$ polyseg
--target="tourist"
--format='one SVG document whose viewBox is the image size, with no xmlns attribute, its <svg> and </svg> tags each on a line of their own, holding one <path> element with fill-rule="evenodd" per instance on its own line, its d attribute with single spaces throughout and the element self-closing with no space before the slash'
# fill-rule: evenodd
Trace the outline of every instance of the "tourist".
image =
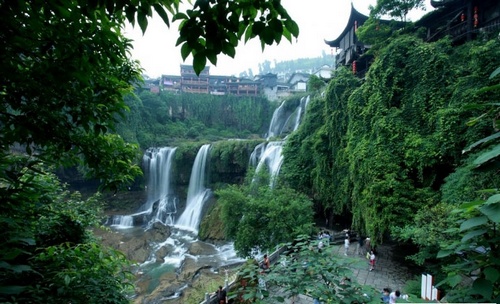
<svg viewBox="0 0 500 304">
<path fill-rule="evenodd" d="M 265 254 L 263 258 L 263 261 L 262 261 L 260 266 L 263 270 L 263 272 L 268 272 L 270 268 L 270 262 L 267 254 Z"/>
<path fill-rule="evenodd" d="M 363 255 L 362 248 L 364 244 L 364 237 L 360 236 L 359 236 L 357 245 L 356 250 L 356 254 L 359 255 Z"/>
<path fill-rule="evenodd" d="M 322 240 L 320 240 L 318 244 L 318 252 L 322 253 L 321 252 L 324 246 L 324 244 Z"/>
<path fill-rule="evenodd" d="M 219 304 L 226 304 L 227 302 L 227 297 L 226 290 L 221 286 L 219 286 L 219 288 L 216 292 L 218 303 Z"/>
<path fill-rule="evenodd" d="M 370 271 L 373 271 L 374 270 L 376 257 L 374 252 L 372 249 L 370 252 L 369 262 L 370 266 Z"/>
<path fill-rule="evenodd" d="M 368 237 L 364 240 L 365 252 L 368 253 L 371 251 L 371 241 L 369 237 Z"/>
<path fill-rule="evenodd" d="M 344 242 L 345 251 L 344 254 L 346 256 L 348 255 L 348 251 L 350 243 L 349 238 L 346 234 L 346 236 Z"/>
<path fill-rule="evenodd" d="M 396 299 L 398 299 L 399 298 L 401 294 L 399 290 L 397 290 L 395 291 L 390 293 L 389 298 L 389 304 L 394 304 L 396 303 Z"/>
<path fill-rule="evenodd" d="M 381 299 L 383 303 L 389 303 L 389 301 L 391 290 L 388 288 L 384 288 L 382 292 L 382 294 Z"/>
</svg>

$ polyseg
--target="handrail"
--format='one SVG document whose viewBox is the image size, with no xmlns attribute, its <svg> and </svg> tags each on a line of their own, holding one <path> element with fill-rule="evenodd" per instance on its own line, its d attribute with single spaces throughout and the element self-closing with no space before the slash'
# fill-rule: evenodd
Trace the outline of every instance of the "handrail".
<svg viewBox="0 0 500 304">
<path fill-rule="evenodd" d="M 285 250 L 284 246 L 277 248 L 273 253 L 272 253 L 268 256 L 270 264 L 272 265 L 276 264 L 278 260 L 281 253 Z M 216 294 L 212 295 L 211 296 L 209 292 L 205 293 L 205 299 L 199 304 L 218 304 Z M 237 279 L 232 280 L 234 281 L 228 282 L 226 281 L 224 285 L 223 290 L 227 292 L 239 282 Z M 259 261 L 259 266 L 260 264 L 263 261 Z"/>
<path fill-rule="evenodd" d="M 270 264 L 273 265 L 277 263 L 281 254 L 286 250 L 286 246 L 281 246 L 268 256 Z M 338 232 L 332 234 L 330 244 L 337 244 L 343 242 L 345 236 L 345 232 Z M 205 299 L 199 304 L 218 304 L 216 294 L 212 295 L 208 292 L 205 293 Z M 223 289 L 227 292 L 239 282 L 237 279 L 235 279 L 229 283 L 226 279 Z M 356 234 L 354 231 L 350 231 L 349 235 L 354 239 Z M 259 265 L 263 261 L 259 261 Z"/>
</svg>

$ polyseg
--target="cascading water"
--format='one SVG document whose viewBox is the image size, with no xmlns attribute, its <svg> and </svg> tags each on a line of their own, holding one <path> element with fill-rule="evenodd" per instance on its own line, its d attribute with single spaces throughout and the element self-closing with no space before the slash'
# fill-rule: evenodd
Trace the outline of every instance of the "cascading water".
<svg viewBox="0 0 500 304">
<path fill-rule="evenodd" d="M 204 202 L 210 197 L 211 193 L 210 189 L 205 188 L 206 167 L 211 145 L 207 144 L 201 147 L 196 157 L 193 165 L 189 184 L 185 210 L 176 222 L 176 227 L 187 230 L 193 231 L 197 233 Z"/>
<path fill-rule="evenodd" d="M 274 141 L 268 143 L 265 150 L 261 156 L 256 168 L 256 172 L 259 172 L 264 166 L 267 167 L 270 175 L 270 187 L 273 188 L 280 169 L 283 161 L 282 150 L 282 146 L 285 141 Z"/>
<path fill-rule="evenodd" d="M 256 163 L 256 172 L 259 172 L 263 167 L 267 167 L 270 175 L 270 188 L 274 187 L 280 169 L 283 161 L 282 151 L 282 147 L 286 137 L 284 140 L 278 141 L 273 141 L 259 144 L 254 149 L 250 157 L 249 163 L 254 167 Z M 267 135 L 267 140 L 273 137 L 279 137 L 298 129 L 303 115 L 304 114 L 310 99 L 310 96 L 301 98 L 298 106 L 292 112 L 286 109 L 285 101 L 274 111 Z"/>
<path fill-rule="evenodd" d="M 136 213 L 130 215 L 118 216 L 114 216 L 112 220 L 112 226 L 119 228 L 130 228 L 134 226 L 134 221 L 142 223 L 148 223 L 148 226 L 155 222 L 160 222 L 165 225 L 173 225 L 173 216 L 176 212 L 177 199 L 171 189 L 171 175 L 173 160 L 176 148 L 168 147 L 152 148 L 147 149 L 143 157 L 143 164 L 145 173 L 148 181 L 147 185 L 148 197 L 146 203 L 142 205 Z"/>
<path fill-rule="evenodd" d="M 267 142 L 262 142 L 264 143 L 261 143 L 256 146 L 251 154 L 249 164 L 250 162 L 250 166 L 255 167 L 258 165 L 259 160 L 263 154 L 266 148 Z"/>
<path fill-rule="evenodd" d="M 160 222 L 166 225 L 173 225 L 173 216 L 176 212 L 177 197 L 173 193 L 171 189 L 171 176 L 173 160 L 173 157 L 177 148 L 164 147 L 162 148 L 152 148 L 147 150 L 143 157 L 143 162 L 147 172 L 148 180 L 147 191 L 148 189 L 148 198 L 146 203 L 141 207 L 140 211 L 145 212 L 149 214 L 154 213 L 149 223 Z M 155 203 L 158 203 L 155 213 L 153 209 Z"/>
</svg>

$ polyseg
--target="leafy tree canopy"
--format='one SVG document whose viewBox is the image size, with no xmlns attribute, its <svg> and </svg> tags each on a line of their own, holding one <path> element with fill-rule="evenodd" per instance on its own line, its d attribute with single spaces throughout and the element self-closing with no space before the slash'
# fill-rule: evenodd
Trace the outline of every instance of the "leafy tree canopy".
<svg viewBox="0 0 500 304">
<path fill-rule="evenodd" d="M 273 250 L 276 245 L 289 241 L 301 234 L 310 234 L 312 230 L 312 221 L 313 213 L 311 201 L 306 196 L 288 188 L 270 188 L 266 178 L 266 182 L 254 180 L 251 184 L 240 186 L 233 186 L 216 191 L 221 208 L 222 217 L 225 227 L 225 233 L 228 238 L 235 240 L 235 248 L 240 256 L 252 256 L 254 250 L 266 251 Z"/>
<path fill-rule="evenodd" d="M 409 12 L 414 9 L 425 9 L 425 0 L 377 0 L 376 7 L 370 6 L 370 14 L 374 16 L 379 16 L 388 15 L 392 17 L 396 17 L 403 21 L 406 21 L 406 17 Z"/>
</svg>

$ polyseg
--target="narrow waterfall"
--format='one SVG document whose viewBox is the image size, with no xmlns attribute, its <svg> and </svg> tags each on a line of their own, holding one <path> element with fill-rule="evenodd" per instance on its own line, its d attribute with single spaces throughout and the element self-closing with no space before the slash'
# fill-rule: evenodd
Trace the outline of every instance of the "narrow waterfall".
<svg viewBox="0 0 500 304">
<path fill-rule="evenodd" d="M 182 229 L 193 231 L 197 233 L 198 228 L 201 218 L 201 214 L 205 201 L 210 197 L 211 193 L 210 189 L 205 188 L 205 182 L 207 159 L 208 161 L 211 145 L 207 144 L 201 147 L 196 157 L 193 165 L 188 189 L 188 193 L 186 203 L 186 207 L 184 211 L 177 221 L 176 226 Z"/>
<path fill-rule="evenodd" d="M 300 124 L 303 115 L 303 111 L 305 113 L 308 104 L 310 100 L 310 96 L 305 97 L 301 98 L 299 107 L 296 110 L 295 120 L 293 128 L 293 131 L 296 131 L 298 128 Z"/>
<path fill-rule="evenodd" d="M 263 154 L 266 148 L 267 144 L 267 142 L 263 142 L 263 143 L 258 144 L 254 149 L 250 156 L 249 165 L 255 168 L 258 164 L 259 160 Z"/>
<path fill-rule="evenodd" d="M 288 116 L 285 115 L 286 110 L 285 107 L 285 101 L 283 101 L 279 107 L 274 111 L 269 127 L 268 131 L 266 135 L 266 139 L 269 139 L 280 135 L 282 131 L 282 129 L 288 117 Z"/>
<path fill-rule="evenodd" d="M 270 175 L 270 188 L 274 187 L 280 169 L 283 161 L 282 151 L 282 147 L 287 137 L 280 141 L 274 141 L 262 143 L 256 146 L 250 157 L 249 164 L 256 167 L 256 172 L 259 172 L 263 167 L 267 167 Z M 278 137 L 297 130 L 308 105 L 310 98 L 309 96 L 301 98 L 298 106 L 292 111 L 290 109 L 286 109 L 285 101 L 275 110 L 266 136 L 267 140 L 273 137 Z"/>
<path fill-rule="evenodd" d="M 283 161 L 282 150 L 283 141 L 274 141 L 268 143 L 264 152 L 261 156 L 256 168 L 256 172 L 258 172 L 265 166 L 267 167 L 270 175 L 270 187 L 273 188 L 275 184 L 280 169 Z"/>
<path fill-rule="evenodd" d="M 148 196 L 146 203 L 143 204 L 136 213 L 128 215 L 115 215 L 111 220 L 111 225 L 117 228 L 129 228 L 134 226 L 134 224 L 148 224 L 148 226 L 155 222 L 160 222 L 166 225 L 173 225 L 173 216 L 176 212 L 177 199 L 171 189 L 171 175 L 173 159 L 176 148 L 166 147 L 160 148 L 151 148 L 147 149 L 143 157 L 143 161 L 144 173 L 147 178 L 147 186 L 146 188 Z"/>
</svg>

